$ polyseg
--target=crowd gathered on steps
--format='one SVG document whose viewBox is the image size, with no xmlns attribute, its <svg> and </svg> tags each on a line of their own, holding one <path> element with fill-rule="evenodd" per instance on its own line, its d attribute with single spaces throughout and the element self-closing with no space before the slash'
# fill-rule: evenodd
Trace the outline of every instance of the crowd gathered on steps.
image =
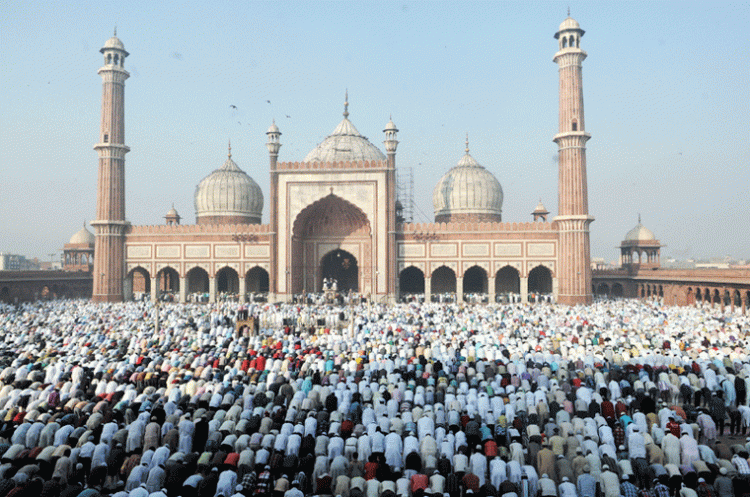
<svg viewBox="0 0 750 497">
<path fill-rule="evenodd" d="M 346 309 L 332 305 L 215 303 L 210 305 L 162 303 L 157 310 L 149 303 L 95 304 L 85 301 L 57 301 L 0 307 L 0 497 L 252 497 L 340 496 L 345 497 L 499 496 L 510 497 L 741 497 L 750 494 L 749 384 L 748 317 L 708 308 L 668 307 L 655 303 L 623 300 L 576 307 L 542 304 L 476 305 L 428 303 L 348 305 L 346 322 L 336 318 Z"/>
</svg>

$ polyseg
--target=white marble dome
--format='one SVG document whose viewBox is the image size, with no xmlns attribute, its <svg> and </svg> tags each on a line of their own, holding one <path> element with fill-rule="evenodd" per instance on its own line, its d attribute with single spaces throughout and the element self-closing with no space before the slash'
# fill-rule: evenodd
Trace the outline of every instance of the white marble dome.
<svg viewBox="0 0 750 497">
<path fill-rule="evenodd" d="M 580 24 L 574 19 L 569 16 L 559 25 L 558 32 L 566 30 L 580 30 Z"/>
<path fill-rule="evenodd" d="M 639 218 L 638 224 L 626 234 L 625 241 L 652 241 L 656 240 L 654 233 L 649 229 L 642 225 Z"/>
<path fill-rule="evenodd" d="M 304 158 L 304 162 L 320 162 L 365 161 L 386 161 L 385 155 L 365 137 L 361 135 L 348 118 L 348 101 L 345 105 L 344 118 L 335 129 L 332 134 L 327 137 Z"/>
<path fill-rule="evenodd" d="M 202 180 L 196 188 L 195 199 L 196 221 L 200 224 L 216 224 L 222 222 L 222 218 L 232 223 L 242 222 L 255 224 L 261 222 L 264 197 L 261 190 L 257 183 L 248 175 L 231 159 L 231 152 L 223 165 Z"/>
<path fill-rule="evenodd" d="M 103 48 L 108 49 L 115 49 L 125 51 L 124 45 L 121 41 L 117 36 L 112 36 L 112 37 L 108 39 L 105 43 Z"/>
<path fill-rule="evenodd" d="M 71 237 L 68 244 L 78 244 L 93 245 L 95 242 L 95 236 L 86 228 L 84 223 L 84 226 Z"/>
<path fill-rule="evenodd" d="M 503 194 L 502 187 L 494 175 L 478 163 L 469 153 L 467 144 L 466 153 L 456 166 L 446 173 L 435 186 L 433 193 L 433 202 L 436 222 L 461 221 L 478 221 L 497 222 L 501 221 Z"/>
</svg>

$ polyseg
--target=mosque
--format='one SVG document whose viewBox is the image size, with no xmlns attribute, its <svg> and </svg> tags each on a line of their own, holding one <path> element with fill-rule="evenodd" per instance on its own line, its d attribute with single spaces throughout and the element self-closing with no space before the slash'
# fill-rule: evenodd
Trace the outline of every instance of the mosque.
<svg viewBox="0 0 750 497">
<path fill-rule="evenodd" d="M 164 224 L 137 226 L 127 222 L 124 196 L 125 156 L 129 149 L 124 142 L 124 86 L 129 74 L 124 67 L 128 52 L 115 35 L 100 49 L 105 63 L 98 71 L 103 80 L 102 116 L 99 141 L 94 147 L 99 156 L 93 264 L 93 301 L 113 302 L 131 299 L 136 291 L 146 291 L 155 300 L 161 292 L 170 292 L 181 301 L 202 293 L 212 302 L 225 292 L 243 296 L 266 292 L 270 301 L 286 301 L 299 294 L 322 291 L 324 279 L 336 280 L 339 292 L 351 292 L 380 303 L 394 300 L 405 294 L 421 293 L 428 299 L 449 293 L 461 302 L 469 295 L 483 294 L 492 303 L 502 295 L 544 295 L 566 305 L 592 301 L 589 229 L 586 170 L 586 143 L 591 136 L 585 130 L 582 87 L 582 63 L 588 54 L 579 47 L 584 32 L 573 18 L 567 17 L 556 32 L 557 48 L 553 61 L 559 65 L 559 132 L 552 138 L 559 146 L 559 201 L 557 215 L 548 219 L 549 212 L 540 201 L 529 222 L 507 222 L 502 219 L 503 190 L 497 178 L 469 153 L 468 138 L 464 154 L 433 188 L 434 223 L 415 224 L 402 222 L 396 189 L 398 127 L 390 120 L 384 127 L 383 150 L 363 137 L 349 118 L 347 101 L 342 120 L 329 136 L 299 161 L 279 162 L 282 133 L 274 122 L 267 131 L 270 183 L 267 200 L 257 183 L 242 170 L 229 151 L 225 163 L 205 177 L 195 188 L 195 224 L 183 224 L 174 207 L 167 212 Z M 79 249 L 77 263 L 88 263 L 90 255 L 81 243 L 92 238 L 78 233 L 70 248 Z M 264 207 L 268 207 L 270 223 L 261 223 Z"/>
</svg>

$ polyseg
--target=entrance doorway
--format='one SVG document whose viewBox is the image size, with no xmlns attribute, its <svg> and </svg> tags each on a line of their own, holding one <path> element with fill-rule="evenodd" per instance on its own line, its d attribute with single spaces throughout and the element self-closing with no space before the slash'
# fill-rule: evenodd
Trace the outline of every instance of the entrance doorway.
<svg viewBox="0 0 750 497">
<path fill-rule="evenodd" d="M 330 252 L 323 257 L 321 261 L 321 284 L 320 288 L 323 288 L 322 279 L 334 280 L 336 282 L 338 291 L 344 293 L 350 291 L 359 292 L 359 272 L 356 258 L 348 252 L 340 249 L 337 249 Z"/>
</svg>

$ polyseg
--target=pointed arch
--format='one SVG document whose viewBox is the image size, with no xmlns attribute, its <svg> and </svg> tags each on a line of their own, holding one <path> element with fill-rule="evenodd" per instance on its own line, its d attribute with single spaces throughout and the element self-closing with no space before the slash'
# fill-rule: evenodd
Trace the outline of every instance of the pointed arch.
<svg viewBox="0 0 750 497">
<path fill-rule="evenodd" d="M 425 279 L 424 274 L 421 269 L 420 269 L 415 266 L 411 265 L 401 270 L 399 277 L 399 285 L 401 296 L 412 294 L 423 294 L 425 290 Z"/>
<path fill-rule="evenodd" d="M 294 236 L 303 238 L 327 235 L 345 236 L 357 233 L 370 235 L 370 224 L 366 215 L 358 206 L 334 194 L 330 194 L 314 202 L 303 209 L 295 218 L 292 232 Z"/>
<path fill-rule="evenodd" d="M 209 292 L 209 276 L 207 271 L 203 268 L 199 266 L 194 266 L 186 272 L 187 284 L 187 289 L 188 293 L 192 294 L 194 293 L 205 294 Z"/>
<path fill-rule="evenodd" d="M 323 277 L 321 264 L 324 256 L 336 248 L 346 251 L 349 262 L 356 261 L 357 271 L 357 281 L 347 283 L 348 288 L 356 288 L 358 292 L 368 293 L 372 291 L 375 269 L 372 263 L 373 252 L 371 224 L 367 216 L 359 207 L 337 195 L 331 193 L 310 204 L 299 212 L 292 224 L 291 257 L 292 262 L 287 272 L 292 293 L 320 291 Z"/>
<path fill-rule="evenodd" d="M 149 271 L 141 266 L 136 266 L 130 270 L 126 276 L 126 281 L 127 279 L 132 290 L 133 296 L 137 299 L 147 294 L 151 294 L 151 279 Z"/>
<path fill-rule="evenodd" d="M 443 265 L 433 270 L 431 277 L 431 289 L 433 294 L 454 294 L 456 291 L 456 275 L 454 270 L 444 265 Z"/>
<path fill-rule="evenodd" d="M 618 282 L 617 282 L 612 285 L 611 293 L 612 297 L 617 298 L 622 298 L 624 295 L 624 289 L 622 284 Z"/>
<path fill-rule="evenodd" d="M 538 265 L 529 272 L 528 281 L 528 290 L 530 294 L 540 294 L 544 295 L 552 293 L 552 273 L 549 268 L 543 265 Z"/>
<path fill-rule="evenodd" d="M 216 290 L 218 294 L 239 294 L 239 276 L 236 270 L 229 266 L 223 266 L 216 274 Z"/>
<path fill-rule="evenodd" d="M 165 266 L 158 271 L 156 279 L 158 287 L 157 290 L 159 294 L 166 293 L 173 295 L 177 295 L 179 291 L 180 280 L 179 273 L 176 269 L 171 266 Z"/>
<path fill-rule="evenodd" d="M 486 270 L 480 266 L 474 265 L 464 271 L 463 280 L 463 286 L 462 290 L 464 295 L 473 294 L 486 294 L 488 290 L 488 276 Z"/>
<path fill-rule="evenodd" d="M 495 278 L 495 291 L 496 295 L 511 294 L 520 294 L 520 272 L 515 268 L 509 265 L 506 265 L 497 272 Z"/>
<path fill-rule="evenodd" d="M 269 289 L 269 274 L 265 269 L 259 266 L 254 266 L 245 274 L 246 286 L 246 291 L 249 293 L 268 293 Z"/>
</svg>

